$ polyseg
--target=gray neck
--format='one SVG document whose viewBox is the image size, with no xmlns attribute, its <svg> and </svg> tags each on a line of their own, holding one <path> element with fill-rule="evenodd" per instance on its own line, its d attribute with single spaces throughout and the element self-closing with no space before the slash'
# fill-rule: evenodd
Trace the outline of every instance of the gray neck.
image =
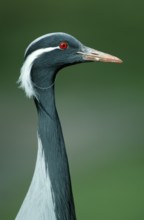
<svg viewBox="0 0 144 220">
<path fill-rule="evenodd" d="M 57 220 L 76 220 L 75 210 L 74 205 L 71 185 L 69 169 L 68 162 L 62 131 L 57 112 L 55 104 L 54 86 L 45 90 L 37 89 L 39 96 L 39 101 L 35 100 L 36 105 L 38 113 L 38 134 L 41 141 L 44 154 L 45 162 L 45 167 L 50 179 L 51 184 L 51 188 L 53 200 L 55 207 L 55 214 Z"/>
<path fill-rule="evenodd" d="M 76 220 L 74 204 L 71 185 L 69 170 L 68 162 L 65 147 L 64 141 L 61 128 L 55 105 L 54 90 L 54 86 L 49 89 L 45 90 L 37 89 L 39 96 L 39 101 L 35 100 L 36 105 L 38 113 L 38 149 L 37 160 L 34 175 L 30 187 L 22 205 L 17 215 L 15 220 Z"/>
</svg>

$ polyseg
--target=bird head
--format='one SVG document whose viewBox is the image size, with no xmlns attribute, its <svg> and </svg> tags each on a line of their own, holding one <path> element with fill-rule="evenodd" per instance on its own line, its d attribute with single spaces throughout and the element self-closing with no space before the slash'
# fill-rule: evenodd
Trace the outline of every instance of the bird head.
<svg viewBox="0 0 144 220">
<path fill-rule="evenodd" d="M 90 62 L 95 61 L 121 63 L 122 61 L 118 58 L 114 56 L 110 55 L 88 47 L 84 45 L 74 37 L 68 34 L 64 33 L 51 33 L 38 38 L 31 43 L 26 50 L 24 58 L 24 63 L 21 70 L 21 74 L 19 80 L 21 86 L 29 97 L 36 96 L 34 89 L 35 85 L 39 88 L 44 88 L 48 87 L 53 84 L 54 79 L 57 72 L 61 69 L 67 66 L 72 65 L 79 63 Z"/>
</svg>

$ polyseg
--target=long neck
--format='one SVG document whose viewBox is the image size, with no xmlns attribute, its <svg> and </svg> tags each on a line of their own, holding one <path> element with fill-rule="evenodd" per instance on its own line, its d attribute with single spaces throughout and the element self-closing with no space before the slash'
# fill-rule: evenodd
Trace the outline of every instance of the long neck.
<svg viewBox="0 0 144 220">
<path fill-rule="evenodd" d="M 55 209 L 56 219 L 59 220 L 76 220 L 72 191 L 70 178 L 68 162 L 62 131 L 57 112 L 55 105 L 54 85 L 50 88 L 45 90 L 45 89 L 41 90 L 39 94 L 39 101 L 35 100 L 36 105 L 38 113 L 38 134 L 42 144 L 42 148 L 44 153 L 44 157 L 45 167 L 46 171 L 49 176 L 51 184 L 51 188 L 53 201 Z"/>
</svg>

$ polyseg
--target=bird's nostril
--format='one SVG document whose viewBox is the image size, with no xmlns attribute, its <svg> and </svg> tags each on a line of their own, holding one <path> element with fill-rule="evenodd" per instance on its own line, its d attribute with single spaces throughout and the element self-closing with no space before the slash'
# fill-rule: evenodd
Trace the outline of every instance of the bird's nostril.
<svg viewBox="0 0 144 220">
<path fill-rule="evenodd" d="M 93 52 L 90 54 L 94 55 L 98 55 L 98 53 Z"/>
</svg>

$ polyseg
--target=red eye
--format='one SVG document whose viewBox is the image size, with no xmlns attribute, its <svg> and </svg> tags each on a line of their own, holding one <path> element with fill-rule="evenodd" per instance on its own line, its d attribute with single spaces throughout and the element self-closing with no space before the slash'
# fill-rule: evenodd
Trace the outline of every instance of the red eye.
<svg viewBox="0 0 144 220">
<path fill-rule="evenodd" d="M 59 46 L 60 48 L 60 49 L 64 50 L 67 49 L 68 45 L 68 43 L 66 42 L 61 42 Z"/>
</svg>

